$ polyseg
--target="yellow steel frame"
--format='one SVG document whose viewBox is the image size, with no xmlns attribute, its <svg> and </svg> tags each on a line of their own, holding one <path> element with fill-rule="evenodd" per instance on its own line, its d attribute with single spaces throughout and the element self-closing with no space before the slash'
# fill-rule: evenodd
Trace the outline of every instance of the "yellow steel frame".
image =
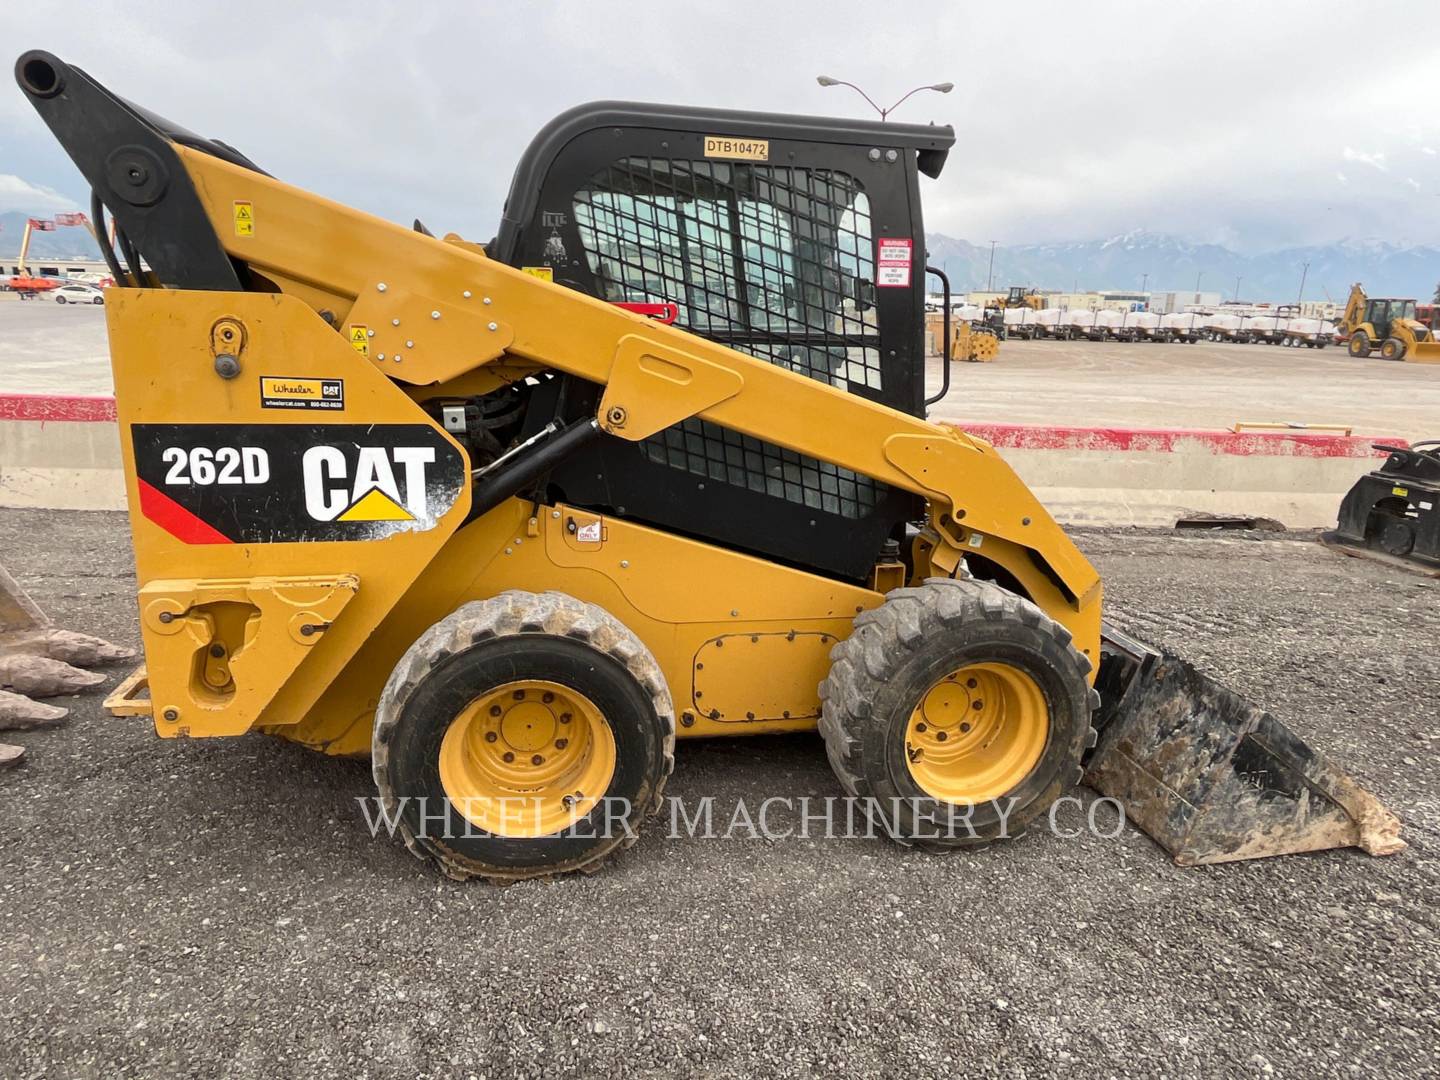
<svg viewBox="0 0 1440 1080">
<path fill-rule="evenodd" d="M 134 423 L 316 423 L 316 413 L 260 412 L 256 382 L 261 375 L 346 379 L 345 423 L 429 423 L 417 402 L 432 397 L 485 392 L 539 369 L 556 369 L 606 386 L 598 420 L 612 436 L 635 441 L 693 415 L 918 493 L 929 501 L 929 524 L 917 546 L 916 576 L 955 573 L 967 551 L 1001 565 L 1098 662 L 1101 586 L 1095 570 L 991 446 L 955 428 L 928 423 L 497 263 L 475 245 L 406 230 L 193 150 L 176 148 L 226 249 L 278 289 L 278 294 L 113 290 L 108 310 L 131 507 L 139 505 L 128 427 Z M 660 659 L 682 717 L 681 735 L 802 728 L 815 722 L 814 685 L 823 678 L 829 641 L 845 636 L 856 612 L 881 602 L 882 594 L 612 518 L 602 522 L 605 541 L 587 548 L 560 526 L 581 511 L 509 501 L 460 531 L 469 506 L 469 488 L 434 528 L 364 542 L 201 546 L 184 544 L 136 512 L 132 516 L 140 581 L 150 599 L 201 593 L 213 583 L 255 578 L 357 580 L 358 586 L 320 640 L 299 649 L 277 643 L 273 693 L 238 686 L 229 706 L 198 698 L 175 674 L 150 684 L 161 734 L 222 734 L 250 728 L 273 730 L 334 753 L 365 753 L 378 690 L 402 651 L 431 623 L 467 600 L 514 588 L 556 588 L 604 606 L 633 629 Z M 228 319 L 242 330 L 241 375 L 227 381 L 213 371 L 214 329 Z M 732 664 L 710 680 L 697 680 L 696 666 L 733 638 L 765 663 Z M 250 205 L 247 228 L 233 225 L 235 203 Z M 163 647 L 157 630 L 146 625 L 147 656 Z"/>
</svg>

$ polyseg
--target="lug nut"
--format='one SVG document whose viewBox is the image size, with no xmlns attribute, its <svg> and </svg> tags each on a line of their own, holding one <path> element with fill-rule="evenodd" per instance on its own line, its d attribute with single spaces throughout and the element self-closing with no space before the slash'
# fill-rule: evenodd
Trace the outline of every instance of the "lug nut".
<svg viewBox="0 0 1440 1080">
<path fill-rule="evenodd" d="M 968 722 L 960 723 L 960 731 L 963 733 L 967 733 L 973 728 Z"/>
<path fill-rule="evenodd" d="M 946 732 L 941 731 L 936 734 L 937 741 L 943 742 L 947 740 L 948 736 Z"/>
<path fill-rule="evenodd" d="M 928 730 L 927 724 L 922 722 L 916 724 L 916 731 L 922 733 Z"/>
<path fill-rule="evenodd" d="M 506 751 L 501 759 L 507 763 L 512 763 L 514 760 L 514 756 L 513 752 Z"/>
<path fill-rule="evenodd" d="M 539 754 L 534 754 L 531 760 L 532 765 L 536 765 L 537 766 L 543 764 L 544 760 L 543 756 Z"/>
<path fill-rule="evenodd" d="M 542 696 L 542 701 L 547 704 L 553 702 L 554 698 L 553 692 L 545 692 Z"/>
<path fill-rule="evenodd" d="M 967 680 L 966 684 L 968 688 L 973 689 L 978 686 L 978 681 L 972 677 Z"/>
<path fill-rule="evenodd" d="M 978 699 L 973 702 L 973 709 L 978 711 L 983 709 L 984 705 L 983 701 Z"/>
<path fill-rule="evenodd" d="M 560 738 L 555 741 L 556 748 L 561 750 L 565 749 L 568 744 L 568 739 L 564 738 Z"/>
<path fill-rule="evenodd" d="M 492 743 L 496 742 L 498 737 L 496 732 L 491 731 L 485 733 L 485 741 Z"/>
<path fill-rule="evenodd" d="M 492 705 L 489 710 L 489 714 L 493 717 L 497 717 L 501 715 L 503 710 L 499 705 Z"/>
<path fill-rule="evenodd" d="M 567 724 L 571 722 L 572 718 L 571 714 L 567 712 L 560 714 L 559 720 L 563 724 Z"/>
<path fill-rule="evenodd" d="M 524 699 L 525 695 L 525 690 L 517 690 L 513 692 L 513 698 L 518 701 Z"/>
</svg>

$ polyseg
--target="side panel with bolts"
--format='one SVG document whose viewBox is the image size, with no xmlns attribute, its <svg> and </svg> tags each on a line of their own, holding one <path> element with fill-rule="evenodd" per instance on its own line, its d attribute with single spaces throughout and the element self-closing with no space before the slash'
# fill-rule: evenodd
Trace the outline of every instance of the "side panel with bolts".
<svg viewBox="0 0 1440 1080">
<path fill-rule="evenodd" d="M 878 593 L 625 521 L 561 506 L 541 507 L 532 519 L 532 503 L 513 498 L 457 533 L 409 590 L 406 600 L 376 630 L 300 724 L 273 731 L 332 754 L 363 755 L 369 751 L 372 716 L 383 684 L 397 660 L 427 627 L 467 601 L 486 598 L 512 588 L 559 591 L 602 607 L 635 633 L 656 656 L 674 700 L 679 736 L 707 736 L 811 729 L 817 724 L 819 684 L 829 669 L 829 650 L 848 634 L 855 615 L 882 602 Z"/>
<path fill-rule="evenodd" d="M 141 623 L 153 715 L 161 735 L 223 735 L 301 721 L 324 689 L 450 536 L 469 508 L 468 463 L 460 446 L 301 301 L 278 294 L 116 289 L 107 303 L 121 440 L 140 590 Z M 239 370 L 232 378 L 215 366 L 218 356 L 236 356 Z"/>
</svg>

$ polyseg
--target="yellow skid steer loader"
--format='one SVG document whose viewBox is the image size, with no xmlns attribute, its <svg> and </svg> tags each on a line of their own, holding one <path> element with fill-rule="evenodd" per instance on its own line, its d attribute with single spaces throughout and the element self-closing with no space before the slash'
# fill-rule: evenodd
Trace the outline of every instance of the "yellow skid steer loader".
<svg viewBox="0 0 1440 1080">
<path fill-rule="evenodd" d="M 1395 818 L 1279 723 L 1186 666 L 1103 626 L 1099 575 L 990 444 L 924 417 L 924 244 L 918 176 L 940 174 L 952 129 L 617 103 L 580 106 L 543 128 L 518 166 L 496 238 L 484 245 L 391 224 L 290 186 L 224 143 L 200 137 L 122 99 L 50 53 L 20 57 L 16 81 L 91 185 L 96 229 L 117 222 L 107 311 L 147 662 L 111 701 L 114 712 L 151 715 L 161 737 L 272 733 L 334 755 L 370 755 L 380 799 L 413 851 L 455 876 L 506 880 L 596 867 L 658 806 L 679 737 L 819 729 L 840 785 L 899 840 L 941 850 L 1016 834 L 1082 778 L 1125 802 L 1130 817 L 1183 862 L 1207 862 L 1350 844 L 1378 854 L 1401 848 Z"/>
</svg>

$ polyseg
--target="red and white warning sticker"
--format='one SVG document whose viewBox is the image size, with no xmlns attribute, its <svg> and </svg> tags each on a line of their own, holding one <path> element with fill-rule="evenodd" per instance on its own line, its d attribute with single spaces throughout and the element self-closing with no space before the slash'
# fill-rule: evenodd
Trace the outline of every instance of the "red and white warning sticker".
<svg viewBox="0 0 1440 1080">
<path fill-rule="evenodd" d="M 882 238 L 877 241 L 876 276 L 876 286 L 881 287 L 908 287 L 911 283 L 913 240 L 909 238 Z"/>
</svg>

